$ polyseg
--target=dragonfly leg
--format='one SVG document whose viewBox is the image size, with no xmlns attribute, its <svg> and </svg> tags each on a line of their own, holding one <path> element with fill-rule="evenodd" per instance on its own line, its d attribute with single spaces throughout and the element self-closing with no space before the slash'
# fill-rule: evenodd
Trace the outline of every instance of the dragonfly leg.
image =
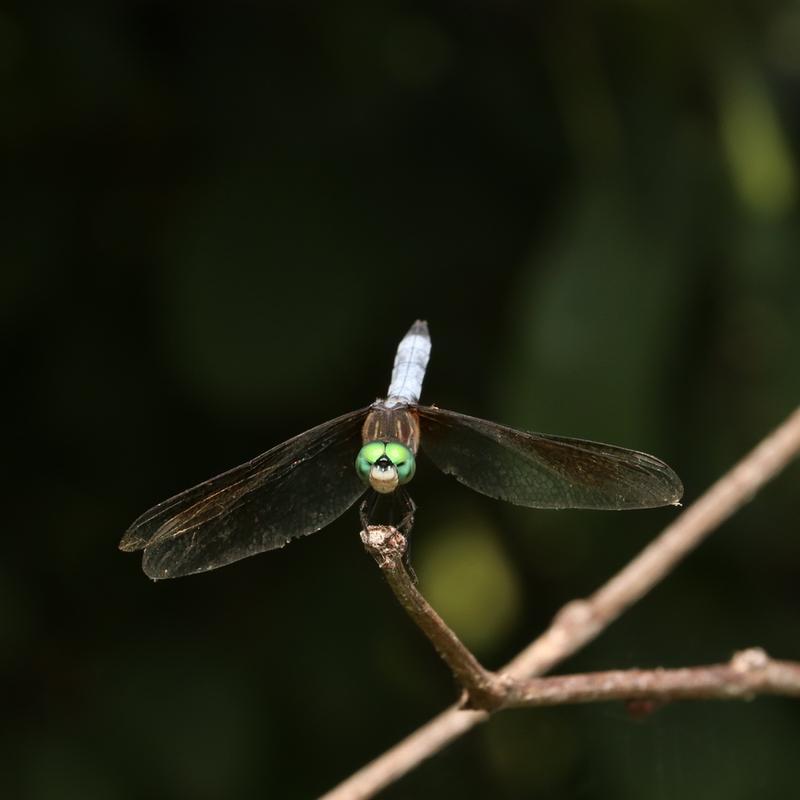
<svg viewBox="0 0 800 800">
<path fill-rule="evenodd" d="M 416 506 L 413 500 L 407 492 L 403 490 L 400 495 L 400 499 L 404 507 L 404 512 L 396 528 L 402 533 L 406 540 L 406 547 L 403 557 L 403 563 L 412 580 L 415 584 L 419 581 L 412 565 L 410 556 L 411 532 L 413 525 Z"/>
<path fill-rule="evenodd" d="M 359 510 L 359 514 L 362 530 L 366 531 L 371 524 L 370 519 L 374 511 L 376 500 L 371 491 L 364 499 L 360 505 Z"/>
<path fill-rule="evenodd" d="M 408 539 L 410 535 L 414 520 L 414 516 L 416 509 L 416 505 L 413 500 L 407 492 L 403 490 L 400 494 L 400 501 L 403 505 L 403 514 L 396 528 Z"/>
<path fill-rule="evenodd" d="M 401 506 L 400 510 L 402 514 L 394 527 L 402 534 L 406 542 L 406 546 L 403 556 L 403 564 L 415 583 L 418 581 L 410 561 L 410 536 L 413 525 L 416 505 L 406 491 L 399 489 L 392 498 L 393 504 L 398 501 Z M 362 530 L 366 531 L 371 525 L 375 524 L 374 519 L 378 507 L 382 499 L 386 497 L 371 491 L 359 506 L 359 514 Z"/>
</svg>

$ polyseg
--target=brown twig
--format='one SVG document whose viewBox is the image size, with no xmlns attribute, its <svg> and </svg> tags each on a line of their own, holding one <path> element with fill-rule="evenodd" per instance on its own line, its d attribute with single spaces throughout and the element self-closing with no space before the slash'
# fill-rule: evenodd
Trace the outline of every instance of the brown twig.
<svg viewBox="0 0 800 800">
<path fill-rule="evenodd" d="M 532 678 L 521 681 L 517 695 L 506 707 L 527 707 L 642 699 L 664 702 L 676 700 L 717 700 L 750 699 L 757 695 L 770 694 L 800 698 L 800 663 L 771 660 L 761 648 L 752 648 L 736 653 L 729 663 L 676 669 L 620 670 L 543 678 Z"/>
<path fill-rule="evenodd" d="M 736 653 L 729 663 L 677 669 L 620 670 L 543 678 L 533 677 L 513 677 L 507 671 L 496 673 L 486 670 L 439 616 L 416 587 L 405 566 L 406 538 L 392 526 L 371 526 L 360 534 L 366 548 L 374 557 L 403 608 L 427 636 L 466 692 L 462 705 L 490 712 L 506 708 L 627 700 L 648 699 L 662 702 L 683 699 L 740 699 L 762 694 L 777 694 L 800 697 L 800 664 L 771 660 L 761 648 L 752 648 Z"/>
<path fill-rule="evenodd" d="M 557 614 L 552 625 L 501 672 L 515 679 L 530 678 L 542 674 L 587 643 L 658 583 L 711 532 L 754 496 L 759 489 L 782 470 L 800 452 L 800 407 L 773 432 L 718 481 L 621 571 L 587 599 L 570 602 Z M 358 800 L 372 796 L 489 716 L 489 712 L 466 710 L 457 704 L 450 707 L 325 795 L 323 800 Z"/>
<path fill-rule="evenodd" d="M 404 535 L 391 526 L 371 526 L 361 533 L 362 541 L 381 569 L 390 587 L 404 609 L 430 640 L 457 680 L 468 692 L 472 704 L 477 708 L 491 710 L 500 706 L 508 695 L 508 688 L 501 677 L 485 669 L 435 611 L 420 592 L 409 575 L 404 563 L 407 542 Z"/>
</svg>

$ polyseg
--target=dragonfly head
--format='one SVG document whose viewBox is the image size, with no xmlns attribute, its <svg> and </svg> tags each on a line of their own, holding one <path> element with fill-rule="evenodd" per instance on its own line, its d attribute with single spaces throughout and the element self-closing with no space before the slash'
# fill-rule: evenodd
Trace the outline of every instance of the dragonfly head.
<svg viewBox="0 0 800 800">
<path fill-rule="evenodd" d="M 407 484 L 413 477 L 415 473 L 415 456 L 409 448 L 398 442 L 390 442 L 374 441 L 366 444 L 362 447 L 356 459 L 356 469 L 360 478 L 377 492 L 384 494 L 392 493 L 399 485 Z"/>
</svg>

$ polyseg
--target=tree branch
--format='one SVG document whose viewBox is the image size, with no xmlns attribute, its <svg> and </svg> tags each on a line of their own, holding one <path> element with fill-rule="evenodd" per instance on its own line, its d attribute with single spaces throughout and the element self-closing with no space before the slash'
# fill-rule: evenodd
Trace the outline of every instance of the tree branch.
<svg viewBox="0 0 800 800">
<path fill-rule="evenodd" d="M 466 692 L 461 706 L 492 712 L 503 708 L 646 699 L 662 702 L 683 699 L 747 699 L 761 693 L 800 697 L 800 663 L 773 661 L 761 648 L 752 648 L 736 653 L 729 663 L 677 669 L 620 670 L 545 678 L 512 676 L 508 672 L 494 673 L 484 668 L 435 611 L 416 587 L 405 566 L 406 538 L 392 526 L 371 526 L 360 534 L 366 548 L 373 556 L 386 577 L 387 582 L 404 609 L 427 636 Z"/>
<path fill-rule="evenodd" d="M 544 678 L 531 678 L 520 682 L 519 693 L 506 707 L 527 707 L 642 699 L 664 702 L 676 700 L 747 700 L 759 695 L 770 694 L 800 698 L 800 663 L 771 660 L 761 648 L 751 648 L 735 654 L 729 663 L 676 669 L 620 670 Z"/>
<path fill-rule="evenodd" d="M 772 433 L 719 480 L 623 569 L 586 600 L 572 601 L 558 612 L 551 626 L 502 670 L 503 675 L 514 680 L 529 679 L 542 674 L 586 644 L 658 583 L 711 532 L 752 498 L 759 489 L 781 471 L 800 451 L 800 411 L 799 407 Z M 489 716 L 487 711 L 466 710 L 456 703 L 325 795 L 323 800 L 358 800 L 372 796 Z M 436 646 L 443 658 L 456 661 L 461 677 L 483 679 L 475 668 L 487 672 L 478 664 L 467 666 L 453 641 L 446 646 Z M 775 670 L 785 677 L 787 668 L 792 677 L 797 666 L 767 660 L 773 680 Z M 733 669 L 733 663 L 728 666 L 717 666 L 710 669 Z"/>
<path fill-rule="evenodd" d="M 497 708 L 506 700 L 509 688 L 500 677 L 484 668 L 430 605 L 417 588 L 406 568 L 404 561 L 407 543 L 406 538 L 392 526 L 371 526 L 361 533 L 362 541 L 381 569 L 390 587 L 404 609 L 430 640 L 439 654 L 449 667 L 458 681 L 465 689 L 475 707 L 490 710 Z"/>
</svg>

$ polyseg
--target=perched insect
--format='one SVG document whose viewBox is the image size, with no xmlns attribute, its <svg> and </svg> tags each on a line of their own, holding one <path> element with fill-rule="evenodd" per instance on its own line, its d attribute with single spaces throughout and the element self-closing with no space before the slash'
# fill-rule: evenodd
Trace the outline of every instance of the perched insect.
<svg viewBox="0 0 800 800">
<path fill-rule="evenodd" d="M 519 505 L 535 508 L 634 509 L 677 504 L 682 495 L 682 483 L 670 467 L 651 455 L 615 446 L 571 438 L 519 431 L 496 423 L 418 403 L 431 346 L 426 322 L 416 321 L 399 344 L 387 398 L 324 423 L 281 444 L 250 461 L 164 501 L 140 516 L 126 532 L 119 546 L 124 551 L 144 550 L 143 569 L 151 578 L 169 578 L 207 571 L 255 554 L 284 546 L 291 539 L 318 531 L 336 519 L 369 490 L 373 490 L 361 506 L 362 524 L 369 522 L 369 511 L 378 496 L 392 494 L 403 502 L 406 511 L 398 527 L 410 529 L 414 507 L 404 488 L 415 475 L 417 454 L 420 445 L 436 466 L 477 492 Z"/>
</svg>

